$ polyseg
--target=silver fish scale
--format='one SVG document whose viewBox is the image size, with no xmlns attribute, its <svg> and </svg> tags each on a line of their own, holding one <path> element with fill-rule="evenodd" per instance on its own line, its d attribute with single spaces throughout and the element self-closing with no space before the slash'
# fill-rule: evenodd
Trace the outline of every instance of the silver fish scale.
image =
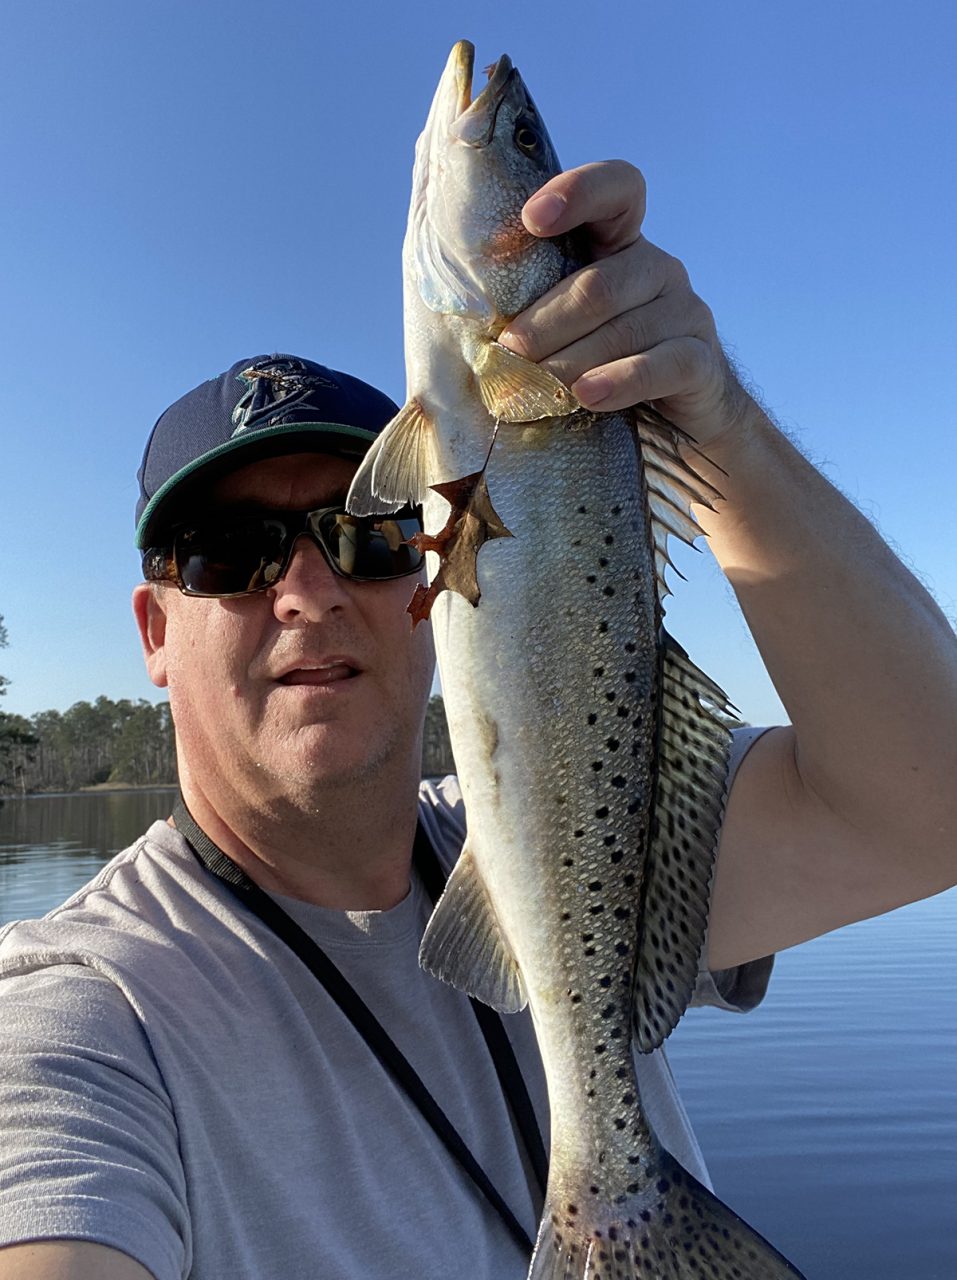
<svg viewBox="0 0 957 1280">
<path fill-rule="evenodd" d="M 446 592 L 433 611 L 450 727 L 469 817 L 471 850 L 523 975 L 548 1079 L 553 1129 L 552 1186 L 568 1185 L 563 1208 L 572 1223 L 583 1188 L 598 1201 L 640 1192 L 655 1144 L 640 1113 L 631 1056 L 631 1019 L 640 891 L 653 783 L 658 616 L 653 553 L 632 426 L 623 414 L 501 429 L 487 473 L 493 505 L 515 538 L 486 544 L 477 558 L 482 597 L 477 611 Z"/>
</svg>

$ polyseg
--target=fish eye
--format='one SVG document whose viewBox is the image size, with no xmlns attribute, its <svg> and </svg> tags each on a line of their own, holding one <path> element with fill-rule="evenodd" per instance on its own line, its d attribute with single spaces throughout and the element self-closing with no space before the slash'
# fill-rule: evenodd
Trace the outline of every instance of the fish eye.
<svg viewBox="0 0 957 1280">
<path fill-rule="evenodd" d="M 516 125 L 514 136 L 515 143 L 519 148 L 531 156 L 535 156 L 542 149 L 542 137 L 538 130 L 526 120 L 519 120 Z"/>
</svg>

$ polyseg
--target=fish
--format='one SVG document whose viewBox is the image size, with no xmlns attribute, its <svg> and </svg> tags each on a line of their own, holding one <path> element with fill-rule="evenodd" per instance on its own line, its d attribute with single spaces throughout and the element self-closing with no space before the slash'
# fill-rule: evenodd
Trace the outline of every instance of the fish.
<svg viewBox="0 0 957 1280">
<path fill-rule="evenodd" d="M 453 47 L 416 148 L 411 204 L 403 251 L 407 400 L 358 467 L 346 504 L 358 515 L 423 505 L 429 585 L 419 584 L 409 607 L 414 622 L 431 619 L 455 761 L 468 819 L 468 838 L 423 936 L 420 957 L 424 969 L 504 1013 L 529 1006 L 547 1080 L 551 1127 L 548 1185 L 528 1280 L 760 1280 L 801 1277 L 796 1268 L 683 1168 L 661 1145 L 642 1109 L 633 1056 L 661 1046 L 689 1005 L 705 936 L 714 855 L 725 801 L 732 709 L 726 697 L 663 627 L 669 535 L 691 544 L 700 532 L 691 505 L 713 507 L 720 494 L 695 464 L 694 442 L 648 404 L 617 413 L 589 413 L 556 377 L 496 341 L 510 320 L 587 259 L 577 237 L 534 238 L 521 223 L 522 205 L 561 168 L 546 127 L 516 67 L 503 54 L 473 100 L 474 46 L 462 40 Z"/>
</svg>

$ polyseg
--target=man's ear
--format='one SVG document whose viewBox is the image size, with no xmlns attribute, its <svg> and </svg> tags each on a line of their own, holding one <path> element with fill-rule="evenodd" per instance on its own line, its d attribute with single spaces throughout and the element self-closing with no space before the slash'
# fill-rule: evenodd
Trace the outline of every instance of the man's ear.
<svg viewBox="0 0 957 1280">
<path fill-rule="evenodd" d="M 142 645 L 147 672 L 151 681 L 158 687 L 166 687 L 168 682 L 165 653 L 165 643 L 167 618 L 164 588 L 151 583 L 140 583 L 133 589 L 132 606 Z"/>
</svg>

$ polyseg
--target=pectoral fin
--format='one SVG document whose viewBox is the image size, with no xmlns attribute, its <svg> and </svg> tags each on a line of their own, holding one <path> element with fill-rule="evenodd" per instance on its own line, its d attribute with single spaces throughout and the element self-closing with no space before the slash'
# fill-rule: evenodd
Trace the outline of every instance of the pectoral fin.
<svg viewBox="0 0 957 1280">
<path fill-rule="evenodd" d="M 519 969 L 503 934 L 487 891 L 466 844 L 450 876 L 426 929 L 420 949 L 420 965 L 433 975 L 504 1013 L 517 1012 L 526 1006 L 527 996 Z"/>
<path fill-rule="evenodd" d="M 539 365 L 522 357 L 499 343 L 486 338 L 476 340 L 465 354 L 475 378 L 482 401 L 488 411 L 497 421 L 514 423 L 529 422 L 552 417 L 563 417 L 581 409 L 580 402 L 560 380 Z"/>
</svg>

